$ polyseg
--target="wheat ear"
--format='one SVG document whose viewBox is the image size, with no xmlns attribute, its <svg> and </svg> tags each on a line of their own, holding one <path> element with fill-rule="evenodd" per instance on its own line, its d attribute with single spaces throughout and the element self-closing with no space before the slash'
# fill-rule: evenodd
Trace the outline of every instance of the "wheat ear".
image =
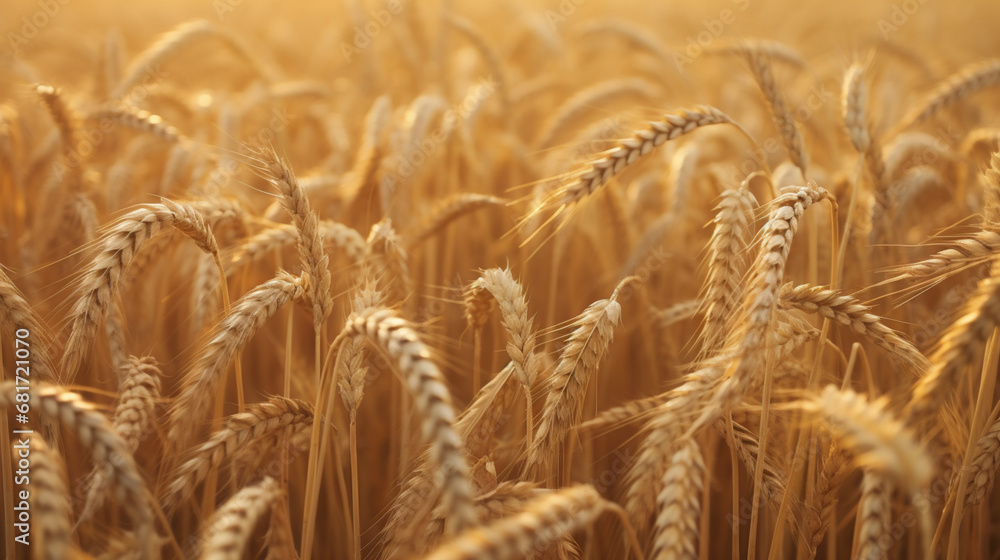
<svg viewBox="0 0 1000 560">
<path fill-rule="evenodd" d="M 184 450 L 192 438 L 200 431 L 201 423 L 205 418 L 221 378 L 233 357 L 276 312 L 286 303 L 303 297 L 307 289 L 307 282 L 280 271 L 277 277 L 251 290 L 233 305 L 231 311 L 212 331 L 208 343 L 202 351 L 194 366 L 184 374 L 181 391 L 172 408 L 169 420 L 169 441 L 173 450 Z"/>
<path fill-rule="evenodd" d="M 830 444 L 828 452 L 823 462 L 823 468 L 817 478 L 814 496 L 815 515 L 810 518 L 810 522 L 807 528 L 807 534 L 809 546 L 809 559 L 814 559 L 818 548 L 831 525 L 832 517 L 836 510 L 840 487 L 849 472 L 847 468 L 847 458 L 835 444 Z"/>
<path fill-rule="evenodd" d="M 46 329 L 30 304 L 0 266 L 0 324 L 3 328 L 5 334 L 12 334 L 19 329 L 27 329 L 40 343 L 33 346 L 31 350 L 33 360 L 31 373 L 42 381 L 52 382 L 55 376 L 48 348 L 49 337 Z"/>
<path fill-rule="evenodd" d="M 867 470 L 872 470 L 898 481 L 911 491 L 921 490 L 929 484 L 934 471 L 933 463 L 927 453 L 917 442 L 913 433 L 888 411 L 888 401 L 884 398 L 872 401 L 851 390 L 839 390 L 835 385 L 828 385 L 822 392 L 802 404 L 804 410 L 815 417 L 826 420 L 827 426 L 839 440 L 844 448 L 853 452 L 857 463 Z"/>
<path fill-rule="evenodd" d="M 164 199 L 161 204 L 151 204 L 130 212 L 113 224 L 107 232 L 98 240 L 99 252 L 85 272 L 76 291 L 77 301 L 71 314 L 72 325 L 59 368 L 63 380 L 69 382 L 73 380 L 89 349 L 91 340 L 108 311 L 114 298 L 119 294 L 125 273 L 138 251 L 165 226 L 172 226 L 191 238 L 202 250 L 218 255 L 218 245 L 204 215 L 192 204 L 178 203 Z"/>
<path fill-rule="evenodd" d="M 655 409 L 655 413 L 644 426 L 647 435 L 640 446 L 639 453 L 628 472 L 626 483 L 625 507 L 632 523 L 640 534 L 645 532 L 656 509 L 656 498 L 659 494 L 663 476 L 669 465 L 669 459 L 677 449 L 677 442 L 683 441 L 684 428 L 696 417 L 725 374 L 725 360 L 713 360 L 684 378 L 683 384 L 667 393 L 665 401 Z"/>
<path fill-rule="evenodd" d="M 389 96 L 385 95 L 375 99 L 365 118 L 365 128 L 361 143 L 358 149 L 353 166 L 349 174 L 350 178 L 342 188 L 342 197 L 345 202 L 350 203 L 358 199 L 364 188 L 373 182 L 382 157 L 382 152 L 380 146 L 380 140 L 389 122 L 392 112 L 392 106 Z"/>
<path fill-rule="evenodd" d="M 786 44 L 774 40 L 750 38 L 744 38 L 729 40 L 724 38 L 720 38 L 706 48 L 706 54 L 721 54 L 733 56 L 746 56 L 747 51 L 753 51 L 774 61 L 785 63 L 803 69 L 808 69 L 809 65 L 798 51 Z"/>
<path fill-rule="evenodd" d="M 853 147 L 860 153 L 866 153 L 871 143 L 871 139 L 868 127 L 867 114 L 868 90 L 864 82 L 864 65 L 854 62 L 845 74 L 842 94 L 843 120 Z"/>
<path fill-rule="evenodd" d="M 942 109 L 977 91 L 1000 83 L 1000 60 L 994 59 L 965 67 L 946 79 L 907 113 L 898 126 L 897 131 L 926 120 Z"/>
<path fill-rule="evenodd" d="M 283 205 L 293 221 L 298 233 L 298 249 L 300 263 L 303 271 L 308 273 L 310 278 L 308 292 L 313 305 L 313 322 L 315 332 L 318 334 L 333 308 L 333 297 L 330 293 L 332 278 L 329 268 L 329 258 L 324 249 L 324 239 L 318 216 L 313 210 L 305 192 L 299 184 L 289 165 L 277 155 L 273 148 L 269 151 L 259 150 L 259 164 L 266 177 L 281 192 Z"/>
<path fill-rule="evenodd" d="M 430 442 L 430 455 L 433 462 L 441 472 L 440 485 L 451 525 L 456 532 L 476 524 L 476 518 L 473 506 L 473 494 L 468 475 L 469 469 L 461 449 L 461 441 L 454 428 L 455 413 L 443 375 L 431 359 L 431 352 L 408 322 L 397 316 L 396 312 L 388 309 L 370 309 L 358 315 L 345 325 L 340 336 L 365 339 L 381 347 L 392 359 L 396 360 L 416 403 L 419 415 L 422 419 L 423 440 Z"/>
<path fill-rule="evenodd" d="M 88 114 L 87 119 L 99 121 L 101 127 L 106 122 L 120 124 L 127 127 L 144 132 L 168 142 L 177 143 L 187 140 L 178 129 L 164 122 L 162 117 L 145 110 L 132 108 L 126 105 L 122 105 L 112 108 L 101 109 Z"/>
<path fill-rule="evenodd" d="M 472 283 L 469 290 L 471 301 L 480 301 L 483 296 L 490 296 L 496 300 L 501 312 L 501 322 L 509 337 L 506 349 L 514 369 L 514 373 L 522 387 L 526 400 L 526 415 L 529 434 L 533 431 L 533 420 L 531 391 L 539 372 L 540 367 L 535 351 L 535 336 L 532 318 L 528 316 L 527 302 L 520 284 L 514 279 L 509 270 L 496 268 L 484 271 L 479 279 Z"/>
<path fill-rule="evenodd" d="M 958 377 L 968 365 L 978 358 L 979 350 L 1000 323 L 1000 260 L 991 266 L 990 276 L 980 281 L 975 294 L 962 309 L 958 319 L 947 328 L 930 360 L 933 366 L 914 386 L 908 413 L 913 421 L 926 417 L 945 397 L 948 388 L 958 384 Z"/>
<path fill-rule="evenodd" d="M 718 124 L 732 124 L 743 130 L 736 122 L 716 108 L 707 106 L 697 106 L 692 109 L 682 109 L 664 116 L 662 120 L 650 122 L 647 128 L 634 132 L 632 137 L 623 140 L 601 158 L 590 162 L 578 172 L 576 178 L 558 191 L 558 196 L 555 200 L 558 206 L 567 206 L 577 203 L 594 192 L 636 161 L 667 141 L 675 139 L 698 128 Z"/>
<path fill-rule="evenodd" d="M 861 496 L 858 507 L 857 522 L 859 526 L 857 537 L 857 553 L 855 557 L 859 560 L 880 560 L 886 557 L 887 551 L 883 549 L 880 542 L 891 522 L 891 505 L 890 501 L 891 493 L 889 482 L 875 471 L 866 471 L 863 476 L 861 487 Z"/>
<path fill-rule="evenodd" d="M 845 74 L 842 93 L 842 116 L 847 133 L 852 145 L 857 152 L 864 155 L 864 161 L 875 182 L 876 191 L 880 192 L 885 182 L 886 170 L 883 158 L 881 145 L 876 137 L 872 133 L 868 118 L 868 87 L 864 80 L 864 64 L 854 62 Z"/>
<path fill-rule="evenodd" d="M 57 452 L 48 446 L 40 434 L 34 434 L 27 438 L 31 461 L 30 478 L 30 485 L 26 485 L 32 510 L 31 515 L 36 518 L 40 528 L 38 541 L 31 544 L 38 549 L 32 550 L 32 557 L 50 560 L 60 560 L 72 557 L 72 528 L 71 524 L 72 510 L 68 497 L 70 493 L 66 485 L 65 461 Z M 20 445 L 23 441 L 14 440 L 15 453 L 23 449 Z"/>
<path fill-rule="evenodd" d="M 275 81 L 273 71 L 264 66 L 251 54 L 248 46 L 231 32 L 216 26 L 205 20 L 198 20 L 184 23 L 162 37 L 133 60 L 125 72 L 125 77 L 119 82 L 110 95 L 110 99 L 121 99 L 145 76 L 157 72 L 160 64 L 165 61 L 170 54 L 186 45 L 203 37 L 212 36 L 218 37 L 249 63 L 261 75 L 269 81 Z"/>
<path fill-rule="evenodd" d="M 764 52 L 753 50 L 747 50 L 746 54 L 751 70 L 756 81 L 767 102 L 776 126 L 793 164 L 800 169 L 803 177 L 807 177 L 808 157 L 803 139 L 793 115 L 787 106 L 775 82 L 769 58 Z"/>
<path fill-rule="evenodd" d="M 36 85 L 35 90 L 36 94 L 40 97 L 59 132 L 59 138 L 65 154 L 70 153 L 75 147 L 75 142 L 77 126 L 76 119 L 67 104 L 61 90 L 49 85 Z"/>
<path fill-rule="evenodd" d="M 741 280 L 744 270 L 745 235 L 749 228 L 752 212 L 757 202 L 745 183 L 737 190 L 728 190 L 722 193 L 714 221 L 715 227 L 709 243 L 710 251 L 708 270 L 703 299 L 705 317 L 702 329 L 702 353 L 706 355 L 710 352 L 718 349 L 726 334 L 726 325 L 730 322 L 742 296 Z"/>
<path fill-rule="evenodd" d="M 744 306 L 742 329 L 737 334 L 737 358 L 729 376 L 713 396 L 711 404 L 691 426 L 687 433 L 692 434 L 702 427 L 714 421 L 745 394 L 766 361 L 768 342 L 767 331 L 771 326 L 788 257 L 799 222 L 806 209 L 815 203 L 831 197 L 824 189 L 816 187 L 789 187 L 782 190 L 782 194 L 772 201 L 770 216 L 761 233 L 761 246 L 755 263 Z"/>
<path fill-rule="evenodd" d="M 205 531 L 201 536 L 204 546 L 199 558 L 206 560 L 237 560 L 242 559 L 253 530 L 259 519 L 270 509 L 272 504 L 280 495 L 281 491 L 277 481 L 267 477 L 256 485 L 245 487 L 226 502 L 208 522 Z"/>
<path fill-rule="evenodd" d="M 645 51 L 651 54 L 662 62 L 670 62 L 674 61 L 670 52 L 662 43 L 657 34 L 632 22 L 618 19 L 603 19 L 587 24 L 579 31 L 579 38 L 589 40 L 593 35 L 606 34 L 619 37 L 627 43 L 641 51 Z M 604 44 L 599 41 L 592 44 Z"/>
<path fill-rule="evenodd" d="M 969 477 L 970 483 L 967 489 L 965 499 L 967 505 L 979 504 L 992 489 L 1000 462 L 1000 420 L 994 422 L 976 444 L 974 454 L 969 467 L 970 472 Z M 955 485 L 959 482 L 957 476 L 953 484 Z"/>
<path fill-rule="evenodd" d="M 649 308 L 649 315 L 652 323 L 659 329 L 666 329 L 682 321 L 690 319 L 698 314 L 704 305 L 703 301 L 698 298 L 686 300 L 674 304 L 669 307 L 661 309 L 651 306 Z"/>
<path fill-rule="evenodd" d="M 515 384 L 514 365 L 512 361 L 497 375 L 483 387 L 455 422 L 455 429 L 461 438 L 467 455 L 474 457 L 485 456 L 493 451 L 509 410 L 518 395 Z M 414 541 L 419 539 L 421 527 L 420 523 L 431 518 L 440 492 L 433 482 L 433 467 L 426 452 L 421 456 L 419 465 L 412 476 L 408 478 L 394 501 L 393 511 L 384 531 L 388 539 L 387 549 L 390 557 L 403 546 L 411 546 Z"/>
<path fill-rule="evenodd" d="M 493 489 L 477 496 L 475 503 L 476 510 L 480 523 L 486 523 L 493 520 L 510 516 L 521 512 L 531 500 L 546 492 L 538 488 L 534 483 L 505 481 L 500 483 Z M 445 513 L 436 509 L 425 534 L 428 541 L 432 542 L 444 535 Z"/>
<path fill-rule="evenodd" d="M 273 397 L 266 402 L 248 405 L 245 412 L 235 414 L 226 418 L 223 427 L 206 441 L 190 452 L 187 459 L 167 477 L 168 484 L 160 497 L 165 510 L 171 510 L 191 496 L 198 485 L 215 469 L 239 450 L 270 435 L 280 433 L 289 425 L 298 429 L 313 423 L 312 406 L 301 401 L 279 397 Z"/>
<path fill-rule="evenodd" d="M 379 289 L 385 293 L 388 301 L 392 303 L 403 301 L 409 294 L 412 288 L 409 270 L 407 253 L 394 229 L 390 219 L 386 219 L 373 225 L 366 243 L 364 266 L 364 277 L 373 280 L 379 280 Z"/>
<path fill-rule="evenodd" d="M 834 320 L 839 324 L 849 327 L 859 334 L 867 336 L 875 345 L 884 350 L 892 357 L 920 372 L 927 371 L 931 366 L 926 357 L 898 333 L 884 325 L 881 318 L 869 312 L 870 308 L 862 304 L 854 297 L 840 292 L 806 284 L 795 286 L 788 282 L 781 290 L 781 304 L 793 307 L 811 313 L 816 313 L 825 318 Z"/>
<path fill-rule="evenodd" d="M 160 378 L 162 374 L 154 358 L 129 356 L 121 367 L 123 371 L 118 375 L 124 379 L 119 389 L 120 398 L 114 414 L 113 426 L 128 451 L 134 454 L 147 435 L 154 432 L 154 420 L 156 401 L 160 396 Z M 102 504 L 107 478 L 103 470 L 94 470 L 91 475 L 85 505 L 79 516 L 78 523 L 89 518 Z"/>
<path fill-rule="evenodd" d="M 688 440 L 680 444 L 680 449 L 670 458 L 670 465 L 662 477 L 662 489 L 657 497 L 657 515 L 653 548 L 651 556 L 652 560 L 693 560 L 698 557 L 697 551 L 701 506 L 702 483 L 705 473 L 705 467 L 699 447 L 695 441 Z"/>
<path fill-rule="evenodd" d="M 576 531 L 588 526 L 610 507 L 591 486 L 579 485 L 553 491 L 527 503 L 521 513 L 466 532 L 427 555 L 425 560 L 466 560 L 481 559 L 502 560 L 543 554 Z"/>
<path fill-rule="evenodd" d="M 537 479 L 542 475 L 546 466 L 551 465 L 553 453 L 561 449 L 569 430 L 579 422 L 590 377 L 594 375 L 613 339 L 615 326 L 620 322 L 621 307 L 617 300 L 620 290 L 635 278 L 629 277 L 619 283 L 611 297 L 591 304 L 573 323 L 576 327 L 569 338 L 550 378 L 546 401 L 541 414 L 535 438 L 528 450 L 525 469 L 528 476 Z"/>
<path fill-rule="evenodd" d="M 447 198 L 429 212 L 429 216 L 413 233 L 406 236 L 406 246 L 411 249 L 443 229 L 451 222 L 464 215 L 482 208 L 505 205 L 508 201 L 502 198 L 482 194 L 461 192 Z"/>
<path fill-rule="evenodd" d="M 1000 232 L 984 229 L 971 237 L 955 241 L 951 247 L 939 251 L 924 260 L 892 269 L 897 275 L 882 282 L 887 283 L 905 279 L 921 279 L 934 277 L 934 281 L 937 282 L 971 266 L 987 261 L 1000 251 Z"/>
<path fill-rule="evenodd" d="M 804 410 L 813 417 L 826 420 L 827 426 L 844 448 L 853 452 L 856 463 L 878 480 L 884 489 L 884 483 L 899 483 L 907 490 L 912 499 L 927 493 L 935 469 L 929 454 L 917 442 L 912 432 L 889 412 L 887 398 L 871 401 L 850 390 L 839 390 L 835 385 L 828 385 L 822 392 L 801 404 Z M 930 510 L 924 509 L 919 517 L 923 553 L 925 558 L 932 558 Z M 880 509 L 873 509 L 870 514 L 863 511 L 859 514 L 859 519 L 864 520 L 870 516 L 881 515 Z M 876 492 L 876 479 L 871 479 L 869 489 Z M 875 531 L 875 524 L 864 523 L 870 530 Z M 870 507 L 877 508 L 878 504 L 872 500 Z"/>
</svg>

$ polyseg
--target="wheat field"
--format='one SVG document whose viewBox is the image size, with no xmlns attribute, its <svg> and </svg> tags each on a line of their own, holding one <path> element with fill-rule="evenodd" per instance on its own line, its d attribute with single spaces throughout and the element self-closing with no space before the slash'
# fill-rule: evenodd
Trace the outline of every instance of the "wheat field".
<svg viewBox="0 0 1000 560">
<path fill-rule="evenodd" d="M 353 0 L 321 2 L 7 0 L 0 26 L 0 409 L 3 547 L 6 558 L 530 559 L 1000 559 L 1000 406 L 997 391 L 1000 333 L 1000 3 L 926 0 L 817 2 L 574 0 L 469 1 Z"/>
</svg>

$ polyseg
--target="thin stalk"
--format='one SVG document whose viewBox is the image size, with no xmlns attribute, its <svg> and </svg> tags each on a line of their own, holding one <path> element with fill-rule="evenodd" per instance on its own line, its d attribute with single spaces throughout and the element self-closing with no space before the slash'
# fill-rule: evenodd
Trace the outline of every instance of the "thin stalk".
<svg viewBox="0 0 1000 560">
<path fill-rule="evenodd" d="M 965 507 L 965 495 L 969 480 L 969 464 L 976 449 L 976 445 L 980 438 L 984 423 L 990 407 L 995 387 L 998 352 L 1000 348 L 1000 328 L 994 328 L 986 349 L 986 356 L 980 378 L 980 387 L 970 429 L 968 443 L 961 467 L 958 487 L 955 493 L 955 504 L 949 539 L 948 554 L 948 559 L 953 560 L 958 557 L 959 538 Z"/>
<path fill-rule="evenodd" d="M 317 478 L 326 452 L 327 419 L 331 417 L 329 407 L 331 389 L 326 386 L 331 382 L 329 374 L 323 374 L 330 369 L 324 366 L 321 372 L 319 386 L 319 399 L 316 406 L 316 415 L 312 427 L 304 502 L 303 525 L 300 547 L 303 560 L 310 560 L 312 551 L 313 538 L 315 529 L 315 514 L 318 504 Z M 331 355 L 339 340 L 332 344 L 327 354 L 326 363 L 329 364 Z M 338 348 L 337 360 L 341 353 Z"/>
<path fill-rule="evenodd" d="M 726 419 L 728 426 L 728 440 L 731 457 L 733 522 L 731 526 L 733 543 L 731 548 L 732 560 L 740 560 L 740 518 L 739 487 L 740 465 L 736 449 L 735 434 L 731 411 L 726 415 Z"/>
<path fill-rule="evenodd" d="M 481 362 L 482 328 L 477 326 L 474 330 L 474 346 L 473 369 L 473 380 L 472 395 L 478 395 L 481 385 Z"/>
<path fill-rule="evenodd" d="M 350 422 L 350 453 L 353 515 L 354 557 L 357 560 L 361 559 L 360 523 L 359 506 L 358 470 L 357 451 L 357 430 L 356 413 L 352 410 Z"/>
<path fill-rule="evenodd" d="M 526 417 L 526 448 L 530 448 L 533 441 L 533 432 L 534 428 L 533 419 L 533 401 L 531 392 L 531 388 L 525 385 L 522 385 L 523 391 L 525 395 Z"/>
<path fill-rule="evenodd" d="M 224 316 L 228 316 L 231 310 L 231 302 L 227 282 L 227 278 L 223 264 L 220 256 L 217 252 L 213 254 L 220 278 L 220 289 L 224 312 Z M 235 357 L 235 369 L 238 405 L 238 411 L 241 413 L 245 411 L 245 403 L 241 362 L 239 352 Z"/>
<path fill-rule="evenodd" d="M 748 536 L 749 540 L 747 556 L 749 560 L 754 560 L 756 553 L 757 526 L 759 521 L 759 509 L 756 505 L 760 503 L 760 494 L 762 487 L 763 470 L 766 454 L 768 435 L 768 426 L 773 379 L 771 372 L 772 365 L 770 352 L 765 346 L 765 359 L 764 380 L 761 405 L 761 415 L 758 439 L 758 453 L 754 475 L 754 485 L 752 502 L 753 506 Z"/>
</svg>

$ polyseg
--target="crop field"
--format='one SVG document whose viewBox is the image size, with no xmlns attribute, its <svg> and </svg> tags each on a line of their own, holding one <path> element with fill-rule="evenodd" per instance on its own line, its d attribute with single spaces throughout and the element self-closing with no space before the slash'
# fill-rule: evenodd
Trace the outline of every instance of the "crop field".
<svg viewBox="0 0 1000 560">
<path fill-rule="evenodd" d="M 3 556 L 12 559 L 303 559 L 994 560 L 1000 558 L 1000 394 L 1000 3 L 986 0 L 808 1 L 412 0 L 119 2 L 108 0 L 3 0 L 0 11 L 0 476 Z"/>
</svg>

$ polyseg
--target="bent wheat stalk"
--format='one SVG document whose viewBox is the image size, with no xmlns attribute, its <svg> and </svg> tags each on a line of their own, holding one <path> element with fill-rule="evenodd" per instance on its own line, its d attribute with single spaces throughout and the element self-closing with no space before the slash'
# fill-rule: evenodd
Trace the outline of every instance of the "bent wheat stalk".
<svg viewBox="0 0 1000 560">
<path fill-rule="evenodd" d="M 76 303 L 71 314 L 72 322 L 70 333 L 59 367 L 61 379 L 68 384 L 73 381 L 80 366 L 87 356 L 90 340 L 95 336 L 98 326 L 107 314 L 113 300 L 119 294 L 125 273 L 135 256 L 145 243 L 154 237 L 166 226 L 172 226 L 193 240 L 203 251 L 218 255 L 218 244 L 203 214 L 193 205 L 165 200 L 160 204 L 150 204 L 130 212 L 115 222 L 98 241 L 99 249 L 98 254 L 84 273 L 76 292 Z"/>
<path fill-rule="evenodd" d="M 307 289 L 307 282 L 279 270 L 277 277 L 253 289 L 234 304 L 231 311 L 211 332 L 209 342 L 202 351 L 194 366 L 187 371 L 183 378 L 181 391 L 172 408 L 168 422 L 169 427 L 168 438 L 171 450 L 184 451 L 191 440 L 200 430 L 221 379 L 232 359 L 266 321 L 276 313 L 286 302 L 303 298 Z"/>
</svg>

